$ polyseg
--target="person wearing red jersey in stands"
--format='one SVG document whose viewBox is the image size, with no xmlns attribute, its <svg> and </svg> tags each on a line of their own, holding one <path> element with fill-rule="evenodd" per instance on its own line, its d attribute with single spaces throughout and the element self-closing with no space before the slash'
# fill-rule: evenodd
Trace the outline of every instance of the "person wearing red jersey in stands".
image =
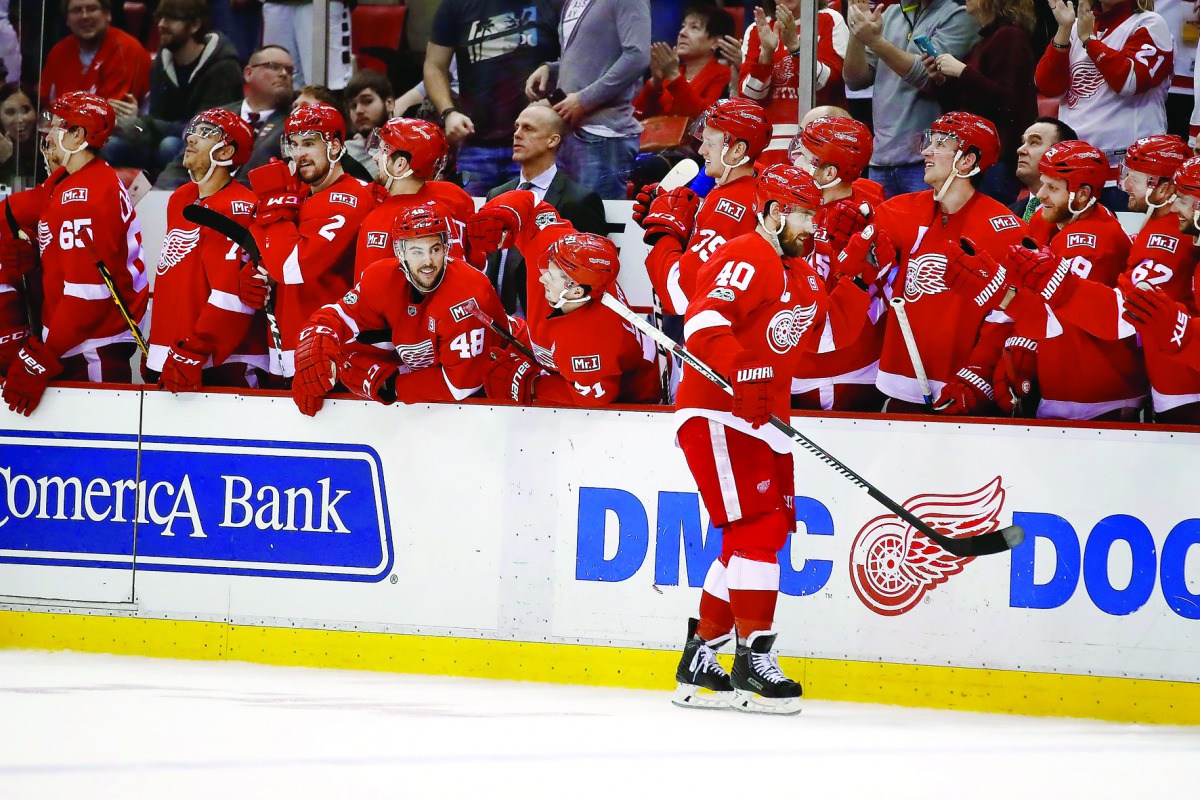
<svg viewBox="0 0 1200 800">
<path fill-rule="evenodd" d="M 148 380 L 173 392 L 198 390 L 203 386 L 257 387 L 267 368 L 265 317 L 239 300 L 239 278 L 245 254 L 224 235 L 183 219 L 183 208 L 195 204 L 207 207 L 247 227 L 252 222 L 257 197 L 247 188 L 233 180 L 233 174 L 249 160 L 254 140 L 252 128 L 234 112 L 219 107 L 199 113 L 184 129 L 185 147 L 181 158 L 193 180 L 173 192 L 167 204 L 167 229 L 157 269 L 146 369 Z"/>
<path fill-rule="evenodd" d="M 65 94 L 72 92 L 86 92 L 120 104 L 123 110 L 133 107 L 133 113 L 149 92 L 151 56 L 136 38 L 112 25 L 110 0 L 64 0 L 63 10 L 71 35 L 58 42 L 49 52 L 39 82 L 43 108 Z"/>
</svg>

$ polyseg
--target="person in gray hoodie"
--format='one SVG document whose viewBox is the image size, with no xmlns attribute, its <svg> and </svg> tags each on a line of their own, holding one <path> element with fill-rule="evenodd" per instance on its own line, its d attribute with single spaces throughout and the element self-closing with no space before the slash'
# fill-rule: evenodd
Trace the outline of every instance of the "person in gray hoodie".
<svg viewBox="0 0 1200 800">
<path fill-rule="evenodd" d="M 204 0 L 162 0 L 155 13 L 161 49 L 151 64 L 148 109 L 142 114 L 130 98 L 112 103 L 117 111 L 117 130 L 101 154 L 111 165 L 148 168 L 157 173 L 180 154 L 183 148 L 182 131 L 189 120 L 201 111 L 241 100 L 242 71 L 235 46 L 220 33 L 209 30 L 209 4 Z"/>
</svg>

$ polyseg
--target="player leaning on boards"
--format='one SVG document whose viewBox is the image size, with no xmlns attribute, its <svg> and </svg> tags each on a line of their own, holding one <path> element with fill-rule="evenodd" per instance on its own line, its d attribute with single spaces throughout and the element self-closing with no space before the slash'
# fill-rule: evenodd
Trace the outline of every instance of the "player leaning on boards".
<svg viewBox="0 0 1200 800">
<path fill-rule="evenodd" d="M 487 350 L 500 344 L 496 334 L 476 320 L 469 310 L 473 303 L 495 319 L 506 319 L 498 296 L 485 274 L 447 253 L 452 236 L 450 220 L 432 205 L 406 209 L 397 219 L 391 235 L 395 257 L 378 260 L 367 267 L 358 283 L 338 301 L 317 310 L 300 333 L 296 354 L 296 400 L 302 412 L 313 416 L 320 407 L 323 398 L 339 380 L 354 395 L 384 403 L 458 402 L 482 389 Z M 390 332 L 390 342 L 366 349 L 353 341 L 362 331 Z"/>
<path fill-rule="evenodd" d="M 620 266 L 618 250 L 611 240 L 594 234 L 577 232 L 548 202 L 537 202 L 531 191 L 511 190 L 489 200 L 467 224 L 472 246 L 491 251 L 503 246 L 516 247 L 528 263 L 538 268 L 526 271 L 527 325 L 519 334 L 526 338 L 539 363 L 534 365 L 516 351 L 494 351 L 485 383 L 488 396 L 524 405 L 539 404 L 594 407 L 615 403 L 652 403 L 660 399 L 654 344 L 609 311 L 600 307 L 599 297 L 609 292 L 624 304 L 626 300 L 616 280 Z"/>
<path fill-rule="evenodd" d="M 38 187 L 14 194 L 5 201 L 3 212 L 9 223 L 0 222 L 0 237 L 8 241 L 20 231 L 36 234 L 42 262 L 44 299 L 41 338 L 29 337 L 4 383 L 3 398 L 10 410 L 27 415 L 37 408 L 49 380 L 131 383 L 131 359 L 138 346 L 133 326 L 145 315 L 149 293 L 141 243 L 141 228 L 129 196 L 115 172 L 98 154 L 114 128 L 115 115 L 110 105 L 100 97 L 73 91 L 60 97 L 50 109 L 46 145 L 49 163 L 61 165 Z M 103 278 L 98 261 L 108 269 L 123 311 Z"/>
<path fill-rule="evenodd" d="M 253 218 L 257 197 L 247 188 L 233 180 L 234 173 L 248 161 L 253 148 L 253 128 L 233 112 L 219 107 L 199 113 L 185 127 L 182 163 L 192 180 L 174 191 L 167 204 L 167 229 L 157 270 L 145 379 L 173 392 L 198 390 L 203 386 L 257 388 L 267 369 L 265 319 L 239 299 L 239 276 L 246 254 L 224 235 L 184 220 L 183 209 L 193 203 L 207 207 L 247 227 Z"/>
<path fill-rule="evenodd" d="M 252 308 L 263 308 L 268 290 L 276 291 L 275 306 L 282 342 L 281 354 L 272 345 L 269 363 L 272 384 L 282 387 L 292 378 L 298 335 L 316 309 L 341 297 L 353 284 L 354 245 L 361 223 L 382 198 L 380 188 L 347 175 L 340 164 L 344 151 L 345 124 L 340 112 L 331 106 L 317 103 L 292 110 L 285 123 L 282 151 L 291 164 L 276 160 L 249 172 L 250 186 L 259 199 L 252 231 L 262 255 L 262 264 L 274 286 L 250 263 L 241 270 L 240 299 Z M 293 381 L 293 397 L 310 415 L 320 408 L 320 397 L 307 396 Z"/>
</svg>

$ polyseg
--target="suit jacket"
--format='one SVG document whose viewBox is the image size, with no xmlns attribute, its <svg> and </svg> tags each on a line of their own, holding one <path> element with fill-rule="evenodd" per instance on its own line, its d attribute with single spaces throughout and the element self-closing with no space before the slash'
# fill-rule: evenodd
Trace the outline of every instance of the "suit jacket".
<svg viewBox="0 0 1200 800">
<path fill-rule="evenodd" d="M 543 199 L 555 208 L 562 217 L 570 222 L 578 231 L 606 235 L 608 231 L 603 202 L 598 193 L 573 180 L 560 168 L 553 179 Z M 525 259 L 517 249 L 513 248 L 508 251 L 502 285 L 498 284 L 500 263 L 503 251 L 494 252 L 488 256 L 486 269 L 488 277 L 498 291 L 507 314 L 514 314 L 519 304 L 521 309 L 527 308 L 527 271 Z M 504 192 L 518 188 L 521 180 L 516 179 L 496 187 L 487 194 L 489 200 Z"/>
<path fill-rule="evenodd" d="M 240 183 L 249 186 L 247 175 L 252 170 L 269 162 L 271 158 L 281 158 L 280 139 L 283 133 L 284 124 L 290 112 L 290 104 L 275 110 L 266 120 L 260 129 L 255 141 L 249 162 L 238 170 L 236 178 Z M 166 167 L 155 182 L 155 187 L 161 189 L 176 189 L 191 179 L 183 166 L 182 153 Z M 221 107 L 240 115 L 242 103 L 238 101 Z"/>
</svg>

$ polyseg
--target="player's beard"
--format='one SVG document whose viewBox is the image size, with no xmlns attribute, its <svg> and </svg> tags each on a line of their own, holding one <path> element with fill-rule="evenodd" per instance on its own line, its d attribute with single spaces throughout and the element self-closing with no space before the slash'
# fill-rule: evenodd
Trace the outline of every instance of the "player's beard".
<svg viewBox="0 0 1200 800">
<path fill-rule="evenodd" d="M 1043 220 L 1049 223 L 1058 224 L 1068 223 L 1072 220 L 1072 215 L 1065 206 L 1060 207 L 1043 204 L 1041 207 Z"/>
<path fill-rule="evenodd" d="M 1179 229 L 1182 234 L 1193 236 L 1200 236 L 1200 228 L 1197 228 L 1194 222 L 1194 218 L 1183 218 L 1177 214 L 1179 221 Z"/>
<path fill-rule="evenodd" d="M 785 256 L 793 258 L 802 257 L 807 249 L 807 237 L 804 233 L 799 231 L 793 232 L 786 224 L 784 228 L 778 236 L 780 248 Z"/>
</svg>

